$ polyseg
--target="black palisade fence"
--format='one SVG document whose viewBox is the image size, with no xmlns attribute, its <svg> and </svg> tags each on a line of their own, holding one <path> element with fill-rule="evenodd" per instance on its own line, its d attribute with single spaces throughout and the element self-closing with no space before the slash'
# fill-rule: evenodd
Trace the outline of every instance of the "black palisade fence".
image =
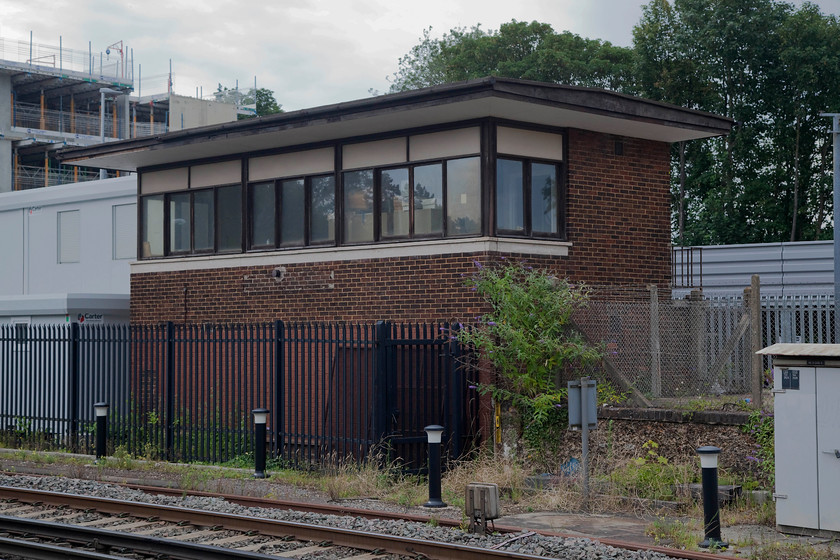
<svg viewBox="0 0 840 560">
<path fill-rule="evenodd" d="M 406 469 L 417 470 L 425 465 L 425 425 L 445 424 L 447 457 L 458 458 L 473 444 L 477 434 L 478 394 L 469 388 L 477 373 L 470 367 L 448 324 L 336 323 L 276 322 L 270 324 L 137 326 L 73 324 L 26 326 L 0 325 L 0 425 L 5 446 L 60 448 L 92 454 L 95 441 L 94 402 L 109 403 L 109 454 L 119 447 L 135 455 L 162 460 L 223 462 L 253 453 L 253 408 L 269 408 L 267 431 L 269 456 L 291 466 L 366 460 L 373 457 L 400 462 Z"/>
</svg>

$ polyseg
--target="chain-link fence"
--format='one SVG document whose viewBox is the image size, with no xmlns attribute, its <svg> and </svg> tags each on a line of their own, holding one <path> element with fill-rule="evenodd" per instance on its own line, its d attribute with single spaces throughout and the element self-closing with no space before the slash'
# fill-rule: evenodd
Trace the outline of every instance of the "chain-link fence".
<svg viewBox="0 0 840 560">
<path fill-rule="evenodd" d="M 588 307 L 576 313 L 575 322 L 591 343 L 603 344 L 605 375 L 625 390 L 630 390 L 638 403 L 649 406 L 662 399 L 726 395 L 753 395 L 769 382 L 769 377 L 760 373 L 768 371 L 771 366 L 769 356 L 755 356 L 754 351 L 778 343 L 835 343 L 834 299 L 826 295 L 767 295 L 759 299 L 748 296 L 703 296 L 702 291 L 694 291 L 687 298 L 671 299 L 670 293 L 648 288 L 594 288 Z"/>
<path fill-rule="evenodd" d="M 697 293 L 686 299 L 674 300 L 653 287 L 646 289 L 596 290 L 587 308 L 579 311 L 575 317 L 576 324 L 591 342 L 604 344 L 606 374 L 623 388 L 631 390 L 638 401 L 650 405 L 655 399 L 730 394 L 749 394 L 751 390 L 751 323 L 749 310 L 742 298 L 706 299 Z"/>
</svg>

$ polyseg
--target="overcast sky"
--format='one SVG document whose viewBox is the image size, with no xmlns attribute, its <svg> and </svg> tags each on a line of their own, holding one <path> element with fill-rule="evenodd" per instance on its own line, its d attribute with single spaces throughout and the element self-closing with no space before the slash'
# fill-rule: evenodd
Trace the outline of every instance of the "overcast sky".
<svg viewBox="0 0 840 560">
<path fill-rule="evenodd" d="M 171 59 L 176 93 L 195 96 L 197 90 L 207 96 L 220 84 L 232 88 L 238 79 L 241 87 L 261 86 L 272 90 L 284 109 L 293 110 L 368 97 L 370 88 L 385 93 L 389 87 L 388 77 L 396 71 L 399 58 L 419 42 L 424 29 L 431 27 L 436 38 L 452 28 L 480 24 L 487 30 L 511 20 L 548 22 L 557 31 L 568 30 L 584 37 L 602 39 L 626 47 L 632 43 L 632 28 L 641 17 L 641 0 L 523 0 L 502 2 L 493 0 L 309 0 L 285 1 L 257 0 L 0 0 L 0 50 L 18 48 L 14 40 L 29 41 L 31 31 L 35 43 L 58 46 L 60 39 L 65 49 L 87 52 L 89 41 L 94 54 L 121 40 L 134 53 L 135 78 L 141 74 L 141 94 L 163 93 Z M 840 0 L 816 1 L 824 13 L 840 14 Z"/>
</svg>

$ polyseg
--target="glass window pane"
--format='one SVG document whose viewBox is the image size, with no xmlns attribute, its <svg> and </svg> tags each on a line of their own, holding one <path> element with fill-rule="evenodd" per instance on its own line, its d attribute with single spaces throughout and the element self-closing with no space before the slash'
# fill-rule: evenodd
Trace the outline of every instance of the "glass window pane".
<svg viewBox="0 0 840 560">
<path fill-rule="evenodd" d="M 240 186 L 230 186 L 217 189 L 218 209 L 218 251 L 240 251 L 242 246 L 241 240 L 242 236 L 242 213 L 241 190 Z"/>
<path fill-rule="evenodd" d="M 311 178 L 311 194 L 310 243 L 322 243 L 335 241 L 335 182 L 333 176 Z"/>
<path fill-rule="evenodd" d="M 441 234 L 443 230 L 443 220 L 442 216 L 443 198 L 442 165 L 437 164 L 414 167 L 414 219 L 415 235 L 421 236 L 426 235 Z"/>
<path fill-rule="evenodd" d="M 249 236 L 250 247 L 275 247 L 275 190 L 273 182 L 250 185 L 250 211 L 251 215 Z"/>
<path fill-rule="evenodd" d="M 522 162 L 510 160 L 498 159 L 496 175 L 496 226 L 498 230 L 505 230 L 524 231 L 523 193 L 523 166 Z"/>
<path fill-rule="evenodd" d="M 409 174 L 407 168 L 385 170 L 381 171 L 381 237 L 390 237 L 405 236 L 409 234 L 410 203 Z"/>
<path fill-rule="evenodd" d="M 163 195 L 157 195 L 155 196 L 147 196 L 142 198 L 141 239 L 141 257 L 156 257 L 163 256 L 164 252 L 164 244 L 163 240 L 164 228 L 164 199 Z"/>
<path fill-rule="evenodd" d="M 178 193 L 169 196 L 169 234 L 170 238 L 169 249 L 170 252 L 186 252 L 190 251 L 190 229 L 191 231 L 189 193 Z"/>
<path fill-rule="evenodd" d="M 558 233 L 558 190 L 556 172 L 556 165 L 535 163 L 531 167 L 531 209 L 532 231 L 543 233 Z"/>
<path fill-rule="evenodd" d="M 374 241 L 373 214 L 373 170 L 363 170 L 344 173 L 344 210 L 343 224 L 344 241 L 350 243 Z"/>
<path fill-rule="evenodd" d="M 295 246 L 304 244 L 305 193 L 303 179 L 285 181 L 281 182 L 281 210 L 280 223 L 281 231 L 280 240 L 282 246 Z"/>
<path fill-rule="evenodd" d="M 193 196 L 194 215 L 194 251 L 205 251 L 214 249 L 214 224 L 215 220 L 214 199 L 214 194 L 213 190 L 206 190 L 195 192 Z"/>
<path fill-rule="evenodd" d="M 479 234 L 481 230 L 480 166 L 478 157 L 473 157 L 447 161 L 447 207 L 448 235 L 458 235 Z"/>
</svg>

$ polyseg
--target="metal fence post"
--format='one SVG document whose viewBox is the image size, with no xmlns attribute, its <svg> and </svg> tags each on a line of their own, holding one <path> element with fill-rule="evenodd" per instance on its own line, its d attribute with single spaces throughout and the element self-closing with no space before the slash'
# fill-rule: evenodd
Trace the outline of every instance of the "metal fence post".
<svg viewBox="0 0 840 560">
<path fill-rule="evenodd" d="M 274 430 L 273 446 L 272 455 L 283 455 L 283 449 L 284 445 L 283 436 L 285 428 L 284 423 L 285 412 L 283 406 L 283 401 L 285 393 L 284 365 L 285 355 L 285 326 L 283 321 L 277 320 L 275 323 L 275 337 L 274 341 L 275 347 L 274 356 L 275 360 L 274 367 L 274 374 L 275 378 L 273 399 L 274 401 L 273 409 L 275 412 L 273 420 Z"/>
<path fill-rule="evenodd" d="M 70 370 L 69 389 L 70 443 L 70 448 L 74 454 L 78 452 L 78 432 L 80 419 L 79 400 L 80 388 L 79 386 L 81 377 L 80 372 L 80 325 L 77 323 L 71 323 L 70 328 L 70 351 L 69 362 Z"/>
<path fill-rule="evenodd" d="M 374 344 L 376 357 L 375 366 L 374 388 L 375 394 L 375 408 L 373 416 L 374 433 L 373 438 L 375 443 L 381 443 L 387 434 L 388 410 L 387 394 L 389 381 L 388 354 L 388 344 L 390 337 L 391 325 L 388 321 L 377 320 L 375 328 L 375 340 Z"/>
<path fill-rule="evenodd" d="M 451 456 L 457 459 L 461 454 L 461 440 L 463 436 L 463 417 L 465 393 L 464 375 L 460 366 L 461 356 L 461 347 L 457 338 L 458 332 L 461 327 L 460 323 L 456 323 L 449 330 L 448 325 L 444 325 L 445 332 L 451 334 L 448 343 L 448 352 L 446 352 L 446 362 L 444 370 L 446 372 L 449 389 L 449 424 L 451 428 L 449 437 Z"/>
<path fill-rule="evenodd" d="M 165 430 L 165 452 L 167 460 L 171 461 L 173 457 L 174 439 L 174 386 L 175 382 L 174 375 L 174 323 L 170 321 L 166 323 L 166 338 L 165 342 L 166 348 L 166 407 Z"/>
</svg>

